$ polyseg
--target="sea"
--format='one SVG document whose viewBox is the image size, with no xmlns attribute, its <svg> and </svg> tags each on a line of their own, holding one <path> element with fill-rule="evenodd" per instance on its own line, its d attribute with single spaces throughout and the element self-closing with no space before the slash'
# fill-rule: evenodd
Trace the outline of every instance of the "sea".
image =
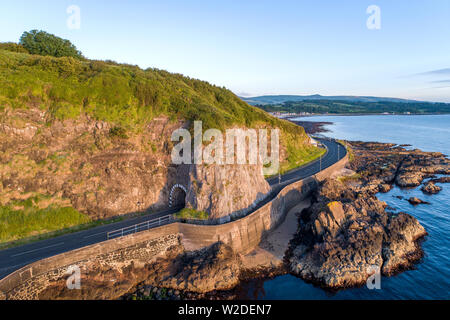
<svg viewBox="0 0 450 320">
<path fill-rule="evenodd" d="M 335 291 L 325 290 L 292 275 L 282 275 L 269 280 L 254 280 L 241 284 L 241 298 L 262 300 L 266 299 L 275 300 L 296 299 L 309 300 L 338 299 L 367 300 L 388 299 L 438 299 L 449 300 L 450 296 L 450 184 L 438 184 L 443 190 L 437 195 L 424 195 L 419 187 L 414 189 L 401 189 L 396 187 L 386 194 L 378 194 L 377 197 L 396 210 L 408 213 L 418 219 L 428 233 L 422 244 L 424 256 L 412 269 L 391 277 L 381 277 L 380 289 L 370 289 L 365 286 Z M 450 156 L 450 115 L 370 115 L 368 116 L 323 116 L 303 117 L 291 120 L 326 122 L 332 122 L 323 128 L 330 130 L 322 135 L 352 141 L 371 141 L 411 145 L 411 148 L 417 148 L 426 151 L 441 152 Z M 413 206 L 405 200 L 399 200 L 397 196 L 405 198 L 417 197 L 432 204 Z"/>
</svg>

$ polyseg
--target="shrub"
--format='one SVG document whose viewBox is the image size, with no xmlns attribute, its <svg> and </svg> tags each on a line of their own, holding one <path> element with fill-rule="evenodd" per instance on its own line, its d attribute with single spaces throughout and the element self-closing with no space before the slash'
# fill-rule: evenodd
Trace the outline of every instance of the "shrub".
<svg viewBox="0 0 450 320">
<path fill-rule="evenodd" d="M 206 220 L 208 219 L 208 215 L 206 212 L 202 211 L 198 211 L 194 209 L 189 208 L 185 208 L 178 212 L 179 213 L 174 214 L 174 217 L 181 219 L 191 219 Z"/>
<path fill-rule="evenodd" d="M 115 137 L 123 139 L 128 139 L 128 137 L 125 130 L 121 127 L 113 127 L 115 128 L 111 128 L 109 133 L 111 137 Z"/>
<path fill-rule="evenodd" d="M 22 45 L 11 42 L 6 42 L 8 43 L 0 43 L 0 50 L 5 50 L 13 52 L 22 53 L 28 53 L 27 49 L 24 47 Z"/>
</svg>

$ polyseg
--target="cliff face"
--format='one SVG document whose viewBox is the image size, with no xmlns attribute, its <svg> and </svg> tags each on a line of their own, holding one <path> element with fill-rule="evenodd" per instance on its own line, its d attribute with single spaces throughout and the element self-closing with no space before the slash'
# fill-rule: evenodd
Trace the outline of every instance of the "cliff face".
<svg viewBox="0 0 450 320">
<path fill-rule="evenodd" d="M 183 122 L 171 121 L 166 117 L 157 118 L 148 123 L 143 131 L 135 134 L 125 134 L 109 123 L 94 120 L 86 116 L 73 120 L 49 121 L 47 113 L 37 108 L 26 110 L 5 110 L 0 120 L 0 205 L 6 205 L 19 199 L 24 200 L 37 195 L 47 198 L 40 206 L 60 205 L 71 206 L 95 219 L 99 219 L 149 209 L 168 208 L 171 188 L 179 182 L 187 188 L 186 203 L 188 207 L 208 212 L 211 218 L 218 218 L 236 211 L 247 208 L 269 191 L 269 187 L 262 174 L 261 165 L 189 165 L 173 166 L 171 160 L 172 143 L 169 138 L 174 130 L 183 126 Z"/>
<path fill-rule="evenodd" d="M 253 204 L 260 200 L 270 191 L 270 187 L 262 173 L 262 165 L 238 165 L 193 165 L 189 166 L 188 185 L 186 200 L 186 206 L 201 211 L 206 211 L 211 219 L 221 218 L 248 208 Z"/>
<path fill-rule="evenodd" d="M 48 125 L 45 112 L 35 109 L 30 110 L 8 111 L 3 115 L 0 127 L 0 150 L 1 204 L 6 205 L 13 200 L 24 199 L 37 195 L 42 195 L 48 198 L 46 205 L 51 205 L 58 201 L 71 205 L 78 210 L 87 213 L 94 218 L 102 218 L 147 209 L 167 206 L 170 188 L 175 178 L 175 170 L 170 165 L 170 147 L 167 141 L 172 131 L 180 125 L 163 118 L 152 120 L 142 133 L 129 137 L 117 135 L 110 124 L 96 121 L 86 117 L 75 120 L 55 121 Z"/>
</svg>

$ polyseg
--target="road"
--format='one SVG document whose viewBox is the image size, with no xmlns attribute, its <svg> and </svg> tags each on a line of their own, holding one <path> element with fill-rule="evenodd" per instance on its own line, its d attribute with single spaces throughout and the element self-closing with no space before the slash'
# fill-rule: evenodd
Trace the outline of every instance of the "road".
<svg viewBox="0 0 450 320">
<path fill-rule="evenodd" d="M 151 220 L 170 215 L 180 210 L 180 208 L 175 208 L 158 212 L 118 222 L 96 227 L 75 233 L 68 234 L 0 251 L 0 279 L 20 268 L 35 261 L 107 240 L 107 233 L 112 231 L 142 223 Z M 345 147 L 333 141 L 321 139 L 319 141 L 327 147 L 328 151 L 322 158 L 315 161 L 304 166 L 293 170 L 281 176 L 281 185 L 279 182 L 279 177 L 274 177 L 267 180 L 274 191 L 273 196 L 267 197 L 264 201 L 260 202 L 255 210 L 271 200 L 275 195 L 283 186 L 296 180 L 300 180 L 315 174 L 324 169 L 332 165 L 345 156 L 346 152 Z"/>
</svg>

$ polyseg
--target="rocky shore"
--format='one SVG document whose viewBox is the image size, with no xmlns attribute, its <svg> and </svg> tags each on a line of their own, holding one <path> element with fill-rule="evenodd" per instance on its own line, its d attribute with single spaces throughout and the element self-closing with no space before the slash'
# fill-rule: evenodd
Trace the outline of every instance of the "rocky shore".
<svg viewBox="0 0 450 320">
<path fill-rule="evenodd" d="M 231 299 L 243 297 L 241 286 L 247 280 L 258 278 L 270 278 L 277 275 L 290 273 L 317 284 L 325 288 L 336 289 L 356 286 L 364 284 L 369 276 L 377 271 L 386 276 L 391 276 L 410 268 L 422 258 L 423 252 L 420 245 L 427 233 L 417 219 L 404 212 L 395 213 L 383 202 L 377 199 L 376 193 L 390 191 L 394 185 L 401 187 L 416 187 L 423 183 L 423 189 L 432 184 L 449 182 L 449 177 L 436 178 L 437 174 L 450 174 L 450 162 L 444 154 L 409 150 L 407 145 L 358 142 L 347 142 L 352 157 L 344 175 L 333 177 L 323 182 L 313 195 L 311 205 L 293 216 L 298 220 L 298 228 L 280 264 L 243 271 L 243 262 L 249 257 L 237 257 L 227 266 L 240 265 L 240 269 L 234 268 L 234 276 L 228 280 L 231 285 L 225 290 L 215 290 L 207 292 L 197 292 L 178 290 L 174 291 L 175 286 L 156 289 L 143 282 L 121 298 L 126 299 Z M 262 250 L 269 250 L 271 244 L 261 244 Z M 292 220 L 285 225 L 292 225 Z M 279 233 L 286 233 L 284 229 Z M 423 203 L 421 199 L 416 200 Z"/>
<path fill-rule="evenodd" d="M 426 178 L 433 178 L 436 174 L 450 174 L 450 161 L 441 153 L 430 153 L 417 150 L 408 150 L 404 147 L 391 144 L 356 142 L 349 142 L 353 159 L 348 167 L 356 173 L 352 176 L 326 180 L 313 195 L 312 206 L 302 212 L 300 219 L 300 228 L 291 243 L 288 259 L 291 273 L 307 280 L 328 288 L 341 288 L 362 285 L 375 272 L 390 276 L 409 268 L 422 257 L 420 241 L 427 233 L 417 220 L 409 214 L 391 212 L 386 204 L 375 197 L 377 192 L 387 192 L 395 185 L 402 187 L 418 187 Z M 410 199 L 414 204 L 426 203 L 419 199 Z M 439 182 L 446 182 L 445 178 Z"/>
<path fill-rule="evenodd" d="M 135 266 L 114 270 L 104 270 L 100 265 L 83 279 L 83 291 L 66 291 L 63 281 L 44 291 L 40 298 L 82 299 L 171 300 L 224 299 L 238 299 L 243 297 L 244 284 L 248 280 L 273 277 L 282 274 L 290 273 L 324 287 L 336 289 L 362 285 L 373 272 L 379 271 L 382 275 L 390 276 L 412 267 L 424 255 L 419 243 L 428 234 L 417 219 L 406 213 L 396 213 L 376 197 L 377 192 L 388 192 L 395 184 L 399 187 L 440 184 L 450 181 L 447 176 L 439 177 L 450 173 L 450 161 L 441 153 L 428 153 L 392 144 L 348 142 L 351 163 L 339 174 L 324 181 L 312 195 L 311 202 L 300 204 L 287 215 L 285 222 L 264 239 L 257 250 L 245 256 L 234 253 L 232 249 L 222 243 L 217 243 L 207 248 L 188 252 L 181 246 L 174 247 L 163 257 L 144 266 Z M 115 283 L 104 285 L 110 277 L 116 279 Z"/>
</svg>

